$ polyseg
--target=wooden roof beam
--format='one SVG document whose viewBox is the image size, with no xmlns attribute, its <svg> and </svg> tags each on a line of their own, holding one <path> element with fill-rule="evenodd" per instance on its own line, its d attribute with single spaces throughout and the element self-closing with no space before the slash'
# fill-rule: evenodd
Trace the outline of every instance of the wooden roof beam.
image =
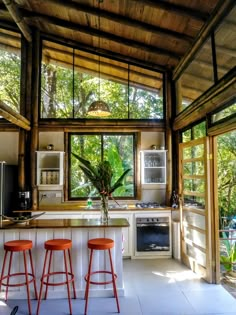
<svg viewBox="0 0 236 315">
<path fill-rule="evenodd" d="M 4 3 L 10 14 L 17 25 L 28 42 L 32 42 L 32 39 L 31 32 L 28 26 L 25 22 L 24 19 L 18 9 L 18 8 L 13 0 L 3 0 Z"/>
<path fill-rule="evenodd" d="M 220 0 L 218 4 L 215 8 L 209 19 L 209 20 L 199 33 L 193 45 L 190 49 L 181 60 L 178 64 L 173 73 L 173 80 L 176 80 L 186 68 L 191 61 L 195 56 L 210 35 L 226 15 L 228 14 L 235 4 L 235 0 Z"/>
<path fill-rule="evenodd" d="M 55 40 L 55 36 L 52 35 L 47 33 L 42 33 L 42 37 L 46 40 L 55 42 L 59 44 L 64 45 L 70 46 L 92 54 L 96 54 L 101 56 L 122 62 L 125 62 L 131 65 L 139 66 L 139 67 L 148 69 L 154 71 L 163 72 L 167 71 L 171 71 L 171 69 L 159 64 L 151 62 L 146 61 L 142 59 L 137 59 L 136 57 L 123 55 L 119 53 L 113 52 L 109 50 L 104 49 L 96 47 L 89 46 L 82 43 L 78 43 L 77 41 L 66 38 L 60 37 L 58 36 Z"/>
<path fill-rule="evenodd" d="M 128 39 L 102 31 L 75 23 L 66 21 L 58 18 L 46 15 L 40 14 L 29 13 L 28 17 L 30 17 L 33 19 L 38 19 L 42 22 L 55 25 L 60 27 L 65 28 L 83 33 L 100 38 L 116 42 L 123 45 L 143 50 L 152 53 L 160 55 L 168 56 L 175 59 L 179 60 L 181 57 L 181 55 L 169 50 L 164 49 L 153 46 L 143 44 L 143 43 Z"/>
<path fill-rule="evenodd" d="M 155 1 L 157 0 L 133 0 L 131 1 L 137 2 L 144 5 L 149 6 L 153 8 L 161 9 L 169 12 L 170 13 L 177 14 L 186 17 L 205 22 L 210 17 L 207 13 L 184 6 L 179 5 L 161 0 Z"/>
<path fill-rule="evenodd" d="M 24 117 L 18 113 L 16 112 L 10 107 L 0 100 L 0 114 L 1 116 L 15 125 L 16 125 L 28 131 L 31 129 L 30 124 L 30 122 Z"/>
<path fill-rule="evenodd" d="M 79 11 L 98 17 L 98 16 L 117 23 L 131 27 L 137 28 L 141 31 L 149 32 L 158 35 L 163 35 L 171 37 L 185 42 L 192 43 L 193 39 L 191 36 L 181 33 L 152 25 L 123 16 L 110 12 L 93 7 L 82 4 L 75 2 L 66 2 L 63 0 L 44 0 L 46 2 L 62 6 L 64 8 L 71 9 Z"/>
</svg>

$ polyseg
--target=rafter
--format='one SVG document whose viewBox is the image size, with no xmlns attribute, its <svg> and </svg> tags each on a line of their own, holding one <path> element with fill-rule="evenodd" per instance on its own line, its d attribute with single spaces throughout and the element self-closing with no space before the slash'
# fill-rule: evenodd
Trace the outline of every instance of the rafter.
<svg viewBox="0 0 236 315">
<path fill-rule="evenodd" d="M 139 31 L 143 31 L 158 35 L 163 35 L 177 39 L 185 42 L 192 43 L 193 39 L 191 36 L 171 30 L 156 26 L 123 16 L 110 12 L 93 7 L 82 4 L 75 2 L 66 2 L 63 0 L 44 0 L 46 2 L 58 5 L 68 9 L 73 9 L 79 12 L 83 12 L 97 17 L 98 16 L 117 23 L 131 27 L 139 29 Z"/>
<path fill-rule="evenodd" d="M 154 71 L 164 72 L 171 69 L 160 64 L 147 61 L 136 58 L 132 56 L 128 56 L 120 54 L 121 53 L 112 52 L 108 50 L 100 48 L 94 47 L 89 46 L 67 38 L 60 37 L 58 36 L 55 40 L 55 36 L 52 35 L 47 33 L 42 33 L 42 37 L 46 40 L 53 41 L 59 44 L 66 45 L 94 54 L 98 54 L 98 55 L 122 62 L 125 62 L 129 64 L 138 66 Z"/>
<path fill-rule="evenodd" d="M 160 55 L 168 56 L 174 59 L 179 60 L 182 55 L 166 49 L 160 48 L 154 46 L 146 45 L 140 42 L 115 35 L 102 31 L 92 28 L 76 23 L 70 22 L 54 17 L 42 14 L 36 13 L 31 13 L 27 11 L 27 17 L 32 19 L 32 23 L 35 18 L 40 20 L 41 22 L 54 25 L 83 33 L 100 38 L 100 39 L 104 39 L 116 42 L 126 46 L 144 50 L 144 51 Z M 24 11 L 26 15 L 26 11 L 24 10 Z"/>
<path fill-rule="evenodd" d="M 32 41 L 31 31 L 28 26 L 25 22 L 24 19 L 18 9 L 18 8 L 13 0 L 3 0 L 4 3 L 10 14 L 17 25 L 26 39 L 30 42 Z"/>
</svg>

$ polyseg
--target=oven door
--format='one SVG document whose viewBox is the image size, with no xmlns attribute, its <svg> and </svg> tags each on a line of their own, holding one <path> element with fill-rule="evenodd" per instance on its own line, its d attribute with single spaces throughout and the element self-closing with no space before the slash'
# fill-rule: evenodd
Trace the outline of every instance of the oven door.
<svg viewBox="0 0 236 315">
<path fill-rule="evenodd" d="M 157 223 L 153 224 L 147 223 L 149 224 L 143 223 L 137 223 L 136 227 L 137 231 L 137 250 L 138 252 L 157 251 L 169 251 L 170 247 L 169 227 L 169 223 L 165 223 Z"/>
<path fill-rule="evenodd" d="M 170 258 L 172 255 L 172 249 L 171 226 L 171 213 L 167 214 L 166 212 L 162 214 L 156 214 L 156 213 L 149 217 L 144 214 L 137 214 L 135 222 L 135 257 L 145 257 L 154 258 L 158 256 L 161 256 Z"/>
</svg>

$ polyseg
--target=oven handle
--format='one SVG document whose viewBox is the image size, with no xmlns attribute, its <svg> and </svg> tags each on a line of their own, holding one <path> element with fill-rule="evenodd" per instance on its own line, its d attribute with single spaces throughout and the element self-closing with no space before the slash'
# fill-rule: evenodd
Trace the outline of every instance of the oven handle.
<svg viewBox="0 0 236 315">
<path fill-rule="evenodd" d="M 150 227 L 155 226 L 165 226 L 169 227 L 169 223 L 146 223 L 148 224 L 142 223 L 140 223 L 135 226 L 140 227 L 152 226 Z"/>
</svg>

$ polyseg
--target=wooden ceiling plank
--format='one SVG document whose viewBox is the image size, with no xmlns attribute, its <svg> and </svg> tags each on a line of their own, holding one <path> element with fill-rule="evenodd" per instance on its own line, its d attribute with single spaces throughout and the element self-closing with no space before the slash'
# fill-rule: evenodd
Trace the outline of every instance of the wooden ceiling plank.
<svg viewBox="0 0 236 315">
<path fill-rule="evenodd" d="M 176 14 L 193 19 L 205 22 L 209 18 L 209 14 L 198 10 L 192 9 L 191 8 L 173 3 L 169 3 L 163 0 L 157 0 L 159 1 L 153 0 L 132 0 L 133 2 L 137 2 L 141 4 L 149 6 L 153 8 L 160 9 L 167 11 L 170 13 Z"/>
<path fill-rule="evenodd" d="M 161 55 L 169 56 L 172 58 L 179 60 L 181 57 L 181 55 L 174 52 L 175 51 L 170 51 L 165 49 L 143 44 L 143 43 L 121 37 L 99 30 L 95 29 L 75 23 L 70 22 L 54 17 L 42 14 L 36 13 L 37 14 L 28 12 L 28 16 L 32 19 L 33 24 L 35 18 L 39 20 L 44 23 L 50 24 L 76 31 L 100 38 L 113 41 L 118 43 L 124 45 L 134 48 L 141 49 L 153 53 Z"/>
<path fill-rule="evenodd" d="M 119 61 L 120 62 L 125 62 L 131 65 L 135 65 L 144 68 L 154 71 L 164 72 L 168 69 L 162 65 L 157 63 L 150 62 L 136 58 L 135 56 L 130 56 L 119 54 L 121 53 L 112 52 L 109 50 L 104 49 L 95 47 L 89 47 L 86 45 L 70 39 L 61 37 L 57 37 L 55 41 L 55 36 L 52 35 L 48 33 L 42 33 L 42 37 L 47 40 L 56 42 L 63 45 L 67 45 L 90 53 L 92 54 L 96 54 Z"/>
<path fill-rule="evenodd" d="M 137 20 L 133 19 L 110 12 L 93 7 L 88 6 L 83 4 L 72 2 L 66 2 L 63 0 L 45 0 L 45 2 L 54 4 L 62 6 L 63 8 L 72 9 L 83 12 L 87 14 L 93 15 L 97 17 L 98 16 L 117 23 L 138 29 L 141 31 L 149 32 L 154 34 L 161 35 L 169 36 L 192 44 L 193 37 L 176 31 L 159 27 Z"/>
<path fill-rule="evenodd" d="M 32 42 L 32 40 L 31 31 L 28 26 L 25 22 L 24 19 L 18 9 L 13 0 L 3 0 L 3 2 L 8 10 L 13 19 L 17 25 L 28 42 Z"/>
</svg>

